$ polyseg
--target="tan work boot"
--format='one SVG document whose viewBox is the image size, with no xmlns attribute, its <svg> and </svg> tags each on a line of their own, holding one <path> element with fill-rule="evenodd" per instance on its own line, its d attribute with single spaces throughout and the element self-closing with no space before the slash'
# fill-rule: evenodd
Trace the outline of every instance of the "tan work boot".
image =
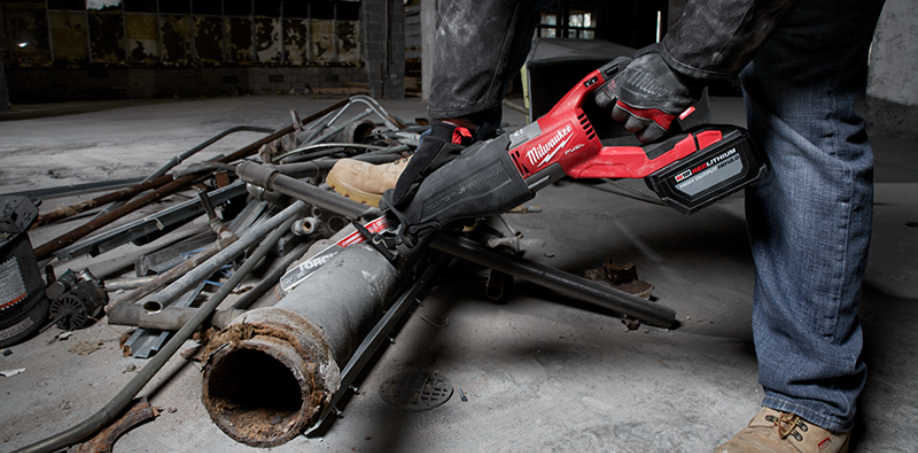
<svg viewBox="0 0 918 453">
<path fill-rule="evenodd" d="M 832 432 L 806 422 L 796 415 L 791 413 L 784 413 L 769 408 L 763 407 L 744 429 L 730 440 L 716 449 L 714 453 L 847 453 L 849 444 L 849 432 Z"/>
<path fill-rule="evenodd" d="M 339 193 L 355 201 L 377 207 L 384 191 L 395 188 L 397 180 L 405 169 L 411 156 L 388 163 L 377 165 L 353 159 L 340 159 L 329 172 L 326 178 L 326 183 Z"/>
</svg>

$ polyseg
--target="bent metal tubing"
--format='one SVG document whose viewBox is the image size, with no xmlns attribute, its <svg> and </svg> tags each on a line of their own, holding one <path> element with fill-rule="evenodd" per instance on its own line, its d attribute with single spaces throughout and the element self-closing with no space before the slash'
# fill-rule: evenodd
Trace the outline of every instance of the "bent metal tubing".
<svg viewBox="0 0 918 453">
<path fill-rule="evenodd" d="M 273 247 L 275 242 L 287 232 L 297 215 L 301 215 L 305 207 L 303 202 L 295 202 L 287 208 L 247 234 L 264 234 L 269 231 L 273 231 L 267 239 L 260 245 L 256 251 L 243 265 L 196 313 L 175 335 L 106 406 L 75 427 L 18 450 L 14 453 L 44 453 L 53 452 L 78 442 L 103 427 L 121 413 L 130 403 L 133 398 L 165 364 L 198 327 L 219 305 L 232 290 Z"/>
</svg>

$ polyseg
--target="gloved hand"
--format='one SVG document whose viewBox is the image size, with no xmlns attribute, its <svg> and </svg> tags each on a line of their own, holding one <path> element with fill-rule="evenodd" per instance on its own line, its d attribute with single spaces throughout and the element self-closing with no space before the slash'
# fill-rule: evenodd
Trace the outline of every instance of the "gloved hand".
<svg viewBox="0 0 918 453">
<path fill-rule="evenodd" d="M 421 141 L 417 150 L 409 162 L 403 173 L 399 177 L 395 189 L 386 190 L 385 201 L 391 206 L 399 207 L 412 199 L 421 181 L 431 173 L 456 157 L 472 140 L 472 135 L 468 129 L 437 121 L 433 121 L 430 131 L 422 135 Z"/>
<path fill-rule="evenodd" d="M 612 118 L 617 121 L 624 121 L 626 130 L 635 133 L 642 143 L 651 143 L 663 137 L 669 129 L 676 117 L 684 118 L 693 111 L 692 105 L 699 100 L 704 87 L 702 83 L 670 69 L 654 45 L 637 52 L 630 63 L 627 58 L 616 59 L 624 69 L 598 89 L 594 96 L 597 105 L 603 108 L 612 107 Z"/>
</svg>

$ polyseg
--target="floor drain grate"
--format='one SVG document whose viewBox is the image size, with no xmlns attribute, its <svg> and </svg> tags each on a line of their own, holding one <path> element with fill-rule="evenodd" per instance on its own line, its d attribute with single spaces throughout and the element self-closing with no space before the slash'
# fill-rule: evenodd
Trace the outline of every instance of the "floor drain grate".
<svg viewBox="0 0 918 453">
<path fill-rule="evenodd" d="M 448 379 L 440 375 L 421 372 L 407 372 L 390 377 L 380 385 L 379 390 L 380 398 L 385 405 L 391 408 L 400 410 L 417 411 L 428 410 L 441 405 L 448 401 L 453 392 L 453 388 Z"/>
</svg>

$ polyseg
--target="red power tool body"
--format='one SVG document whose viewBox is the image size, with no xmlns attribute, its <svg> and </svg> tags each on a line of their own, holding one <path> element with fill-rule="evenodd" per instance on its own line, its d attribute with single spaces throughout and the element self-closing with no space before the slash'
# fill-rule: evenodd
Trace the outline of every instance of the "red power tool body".
<svg viewBox="0 0 918 453">
<path fill-rule="evenodd" d="M 534 197 L 535 192 L 565 176 L 576 178 L 645 178 L 646 183 L 668 205 L 684 213 L 692 213 L 759 179 L 765 173 L 765 166 L 752 145 L 745 130 L 735 126 L 701 126 L 685 132 L 679 132 L 650 145 L 624 144 L 605 145 L 602 132 L 615 126 L 607 111 L 597 108 L 592 93 L 621 69 L 614 61 L 588 75 L 570 91 L 546 114 L 533 123 L 512 133 L 470 146 L 459 157 L 435 171 L 422 182 L 415 196 L 407 206 L 396 208 L 388 205 L 384 196 L 383 205 L 400 223 L 400 236 L 409 238 L 433 229 L 439 229 L 454 220 L 502 213 Z M 630 133 L 627 141 L 637 142 Z"/>
</svg>

